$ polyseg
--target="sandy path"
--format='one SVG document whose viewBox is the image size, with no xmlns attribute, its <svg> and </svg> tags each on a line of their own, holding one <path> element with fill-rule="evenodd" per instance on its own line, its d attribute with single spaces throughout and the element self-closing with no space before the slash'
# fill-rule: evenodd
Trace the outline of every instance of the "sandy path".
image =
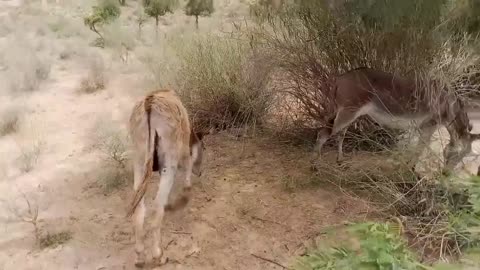
<svg viewBox="0 0 480 270">
<path fill-rule="evenodd" d="M 100 115 L 105 115 L 101 108 L 111 109 L 110 116 L 114 114 L 118 105 L 109 95 L 108 90 L 94 95 L 82 95 L 77 92 L 80 80 L 86 72 L 72 65 L 69 70 L 56 67 L 52 70 L 51 77 L 59 79 L 46 81 L 39 90 L 27 98 L 25 107 L 30 108 L 29 120 L 30 125 L 44 142 L 40 159 L 34 170 L 26 174 L 22 174 L 17 171 L 11 172 L 9 179 L 0 183 L 0 190 L 5 194 L 18 194 L 19 189 L 38 200 L 40 208 L 40 217 L 45 228 L 57 231 L 64 227 L 81 226 L 76 220 L 76 216 L 89 216 L 89 211 L 93 206 L 77 204 L 77 200 L 82 196 L 82 188 L 87 180 L 81 176 L 93 168 L 98 159 L 90 146 L 89 139 L 91 128 Z M 29 224 L 6 224 L 4 228 L 0 246 L 5 253 L 0 255 L 0 266 L 4 263 L 4 269 L 30 269 L 29 264 L 37 270 L 40 265 L 45 264 L 45 269 L 73 269 L 72 256 L 80 258 L 84 257 L 84 252 L 77 252 L 77 247 L 66 247 L 56 252 L 49 251 L 38 253 L 30 253 L 33 238 L 32 229 Z M 2 145 L 8 145 L 11 150 L 15 150 L 15 140 L 12 136 L 6 138 L 2 141 Z M 90 250 L 86 244 L 86 252 Z M 0 213 L 5 216 L 9 213 Z M 24 258 L 37 258 L 31 260 Z M 63 264 L 63 259 L 67 264 Z"/>
</svg>

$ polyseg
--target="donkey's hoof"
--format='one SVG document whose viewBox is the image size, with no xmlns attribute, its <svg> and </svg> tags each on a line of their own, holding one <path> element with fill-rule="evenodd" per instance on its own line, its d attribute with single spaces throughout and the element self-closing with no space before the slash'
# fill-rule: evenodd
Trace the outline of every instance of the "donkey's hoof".
<svg viewBox="0 0 480 270">
<path fill-rule="evenodd" d="M 136 259 L 134 264 L 135 266 L 135 267 L 139 268 L 143 268 L 145 265 L 145 261 L 144 259 L 138 260 L 140 259 Z"/>
<path fill-rule="evenodd" d="M 168 262 L 168 258 L 163 256 L 159 256 L 161 257 L 154 257 L 153 260 L 153 265 L 156 266 L 160 266 L 164 265 Z"/>
<path fill-rule="evenodd" d="M 135 267 L 142 268 L 145 266 L 145 254 L 142 252 L 136 252 L 135 260 L 134 263 Z"/>
<path fill-rule="evenodd" d="M 163 255 L 163 249 L 159 247 L 157 248 L 155 248 L 153 254 L 153 264 L 159 266 L 165 264 L 166 260 Z"/>
</svg>

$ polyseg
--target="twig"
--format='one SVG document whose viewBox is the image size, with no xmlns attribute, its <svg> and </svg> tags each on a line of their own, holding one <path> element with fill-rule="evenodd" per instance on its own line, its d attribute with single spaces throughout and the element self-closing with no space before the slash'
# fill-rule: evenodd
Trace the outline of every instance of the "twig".
<svg viewBox="0 0 480 270">
<path fill-rule="evenodd" d="M 35 240 L 37 245 L 39 243 L 40 233 L 39 224 L 38 220 L 39 208 L 37 204 L 32 204 L 27 196 L 23 191 L 19 191 L 21 194 L 27 206 L 27 212 L 22 214 L 19 210 L 9 205 L 6 206 L 8 207 L 10 212 L 18 219 L 18 221 L 32 224 L 34 228 Z"/>
<path fill-rule="evenodd" d="M 285 266 L 273 260 L 265 258 L 255 254 L 251 253 L 251 257 L 252 256 L 256 258 L 270 263 L 278 266 L 282 268 L 283 269 L 290 269 Z"/>
<path fill-rule="evenodd" d="M 192 233 L 191 232 L 177 231 L 169 231 L 173 234 L 180 234 L 191 235 Z"/>
<path fill-rule="evenodd" d="M 264 219 L 253 215 L 249 215 L 252 219 L 257 220 L 264 222 L 267 222 L 275 224 L 288 228 L 290 228 L 290 227 L 284 224 L 271 220 Z"/>
<path fill-rule="evenodd" d="M 164 249 L 166 249 L 164 250 L 168 249 L 168 247 L 172 244 L 174 244 L 172 243 L 176 240 L 173 239 L 171 240 L 167 243 L 167 244 Z"/>
</svg>

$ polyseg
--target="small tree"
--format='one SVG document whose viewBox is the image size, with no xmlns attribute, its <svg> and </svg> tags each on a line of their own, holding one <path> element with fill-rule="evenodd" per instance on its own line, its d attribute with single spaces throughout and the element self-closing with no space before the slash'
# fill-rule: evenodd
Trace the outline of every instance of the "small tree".
<svg viewBox="0 0 480 270">
<path fill-rule="evenodd" d="M 185 8 L 185 12 L 187 16 L 195 16 L 195 21 L 196 27 L 198 30 L 198 20 L 199 16 L 207 16 L 211 15 L 214 11 L 213 0 L 189 0 Z"/>
<path fill-rule="evenodd" d="M 154 17 L 156 22 L 156 26 L 155 30 L 156 36 L 158 36 L 158 32 L 159 16 L 163 16 L 167 13 L 173 13 L 173 10 L 176 5 L 176 0 L 144 0 L 143 2 L 146 14 L 151 17 Z"/>
<path fill-rule="evenodd" d="M 104 39 L 103 35 L 99 32 L 98 27 L 102 25 L 110 22 L 114 20 L 120 16 L 120 8 L 118 2 L 115 0 L 100 0 L 99 5 L 92 7 L 92 13 L 84 18 L 84 24 L 88 26 L 90 30 L 94 32 L 99 36 L 98 41 L 99 41 L 98 45 L 103 47 Z"/>
<path fill-rule="evenodd" d="M 126 4 L 126 0 L 119 0 L 119 2 L 121 6 L 125 6 Z"/>
</svg>

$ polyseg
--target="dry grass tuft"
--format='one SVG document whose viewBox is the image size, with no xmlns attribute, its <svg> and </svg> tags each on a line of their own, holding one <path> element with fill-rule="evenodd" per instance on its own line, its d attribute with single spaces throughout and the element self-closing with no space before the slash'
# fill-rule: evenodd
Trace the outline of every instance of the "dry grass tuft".
<svg viewBox="0 0 480 270">
<path fill-rule="evenodd" d="M 104 166 L 100 169 L 102 170 L 99 174 L 98 178 L 97 183 L 100 187 L 104 195 L 108 195 L 127 186 L 131 181 L 133 174 L 133 172 L 130 167 L 123 168 L 109 165 L 111 166 Z"/>
<path fill-rule="evenodd" d="M 93 56 L 89 58 L 88 75 L 82 79 L 79 91 L 88 94 L 97 92 L 97 91 L 105 89 L 106 83 L 105 65 L 101 56 Z"/>
<path fill-rule="evenodd" d="M 20 155 L 18 158 L 19 167 L 22 172 L 27 173 L 33 170 L 36 165 L 43 150 L 44 146 L 44 141 L 38 139 L 34 139 L 34 140 L 19 144 L 20 151 Z"/>
<path fill-rule="evenodd" d="M 37 164 L 40 159 L 40 157 L 44 152 L 46 145 L 45 135 L 43 131 L 43 124 L 41 119 L 31 115 L 30 117 L 26 118 L 21 122 L 22 126 L 20 131 L 16 133 L 13 138 L 17 147 L 19 153 L 16 159 L 16 163 L 19 170 L 23 173 L 27 173 L 33 170 Z"/>
<path fill-rule="evenodd" d="M 22 112 L 22 109 L 18 107 L 10 106 L 0 113 L 0 136 L 3 136 L 15 133 L 19 129 Z"/>
<path fill-rule="evenodd" d="M 21 197 L 23 203 L 18 202 L 19 197 L 9 200 L 0 200 L 1 203 L 5 204 L 10 213 L 14 216 L 14 221 L 28 223 L 32 225 L 34 229 L 34 235 L 36 244 L 39 244 L 41 238 L 41 234 L 40 221 L 38 218 L 39 214 L 39 207 L 37 201 L 26 195 L 24 192 L 20 191 Z"/>
<path fill-rule="evenodd" d="M 94 130 L 93 143 L 97 149 L 99 149 L 103 161 L 101 166 L 99 167 L 98 182 L 105 194 L 109 194 L 123 187 L 129 183 L 129 179 L 131 179 L 132 171 L 131 165 L 129 161 L 128 148 L 128 139 L 124 131 L 108 120 L 99 120 L 94 126 Z"/>
<path fill-rule="evenodd" d="M 178 53 L 181 63 L 177 78 L 181 96 L 193 115 L 194 125 L 203 129 L 215 128 L 222 129 L 247 125 L 256 125 L 262 123 L 272 103 L 274 96 L 268 87 L 270 70 L 261 54 L 252 49 L 246 41 L 225 37 L 208 35 L 204 36 L 197 36 L 189 41 L 184 41 L 184 45 L 180 47 Z"/>
<path fill-rule="evenodd" d="M 6 72 L 8 80 L 7 86 L 12 93 L 30 92 L 37 90 L 41 82 L 47 79 L 50 73 L 51 64 L 48 56 L 42 56 L 41 52 L 42 48 L 41 46 L 37 48 L 31 46 L 32 43 L 25 38 L 18 35 L 9 39 L 7 46 L 8 50 L 4 57 L 7 68 Z"/>
<path fill-rule="evenodd" d="M 53 233 L 47 233 L 39 238 L 39 247 L 43 249 L 46 248 L 54 248 L 67 242 L 72 239 L 73 235 L 72 232 L 68 231 L 61 231 L 63 232 Z"/>
<path fill-rule="evenodd" d="M 120 167 L 125 167 L 128 160 L 128 156 L 127 152 L 128 148 L 127 137 L 124 131 L 118 127 L 113 122 L 105 120 L 99 120 L 95 125 L 94 144 L 101 152 L 104 160 L 112 163 Z"/>
</svg>

